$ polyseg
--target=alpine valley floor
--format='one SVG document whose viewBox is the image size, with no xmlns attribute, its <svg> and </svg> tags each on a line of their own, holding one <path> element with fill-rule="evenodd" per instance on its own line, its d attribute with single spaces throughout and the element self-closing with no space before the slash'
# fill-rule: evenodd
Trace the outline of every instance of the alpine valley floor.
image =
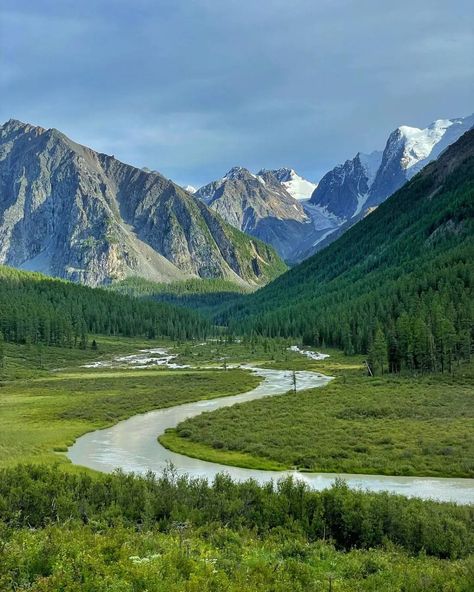
<svg viewBox="0 0 474 592">
<path fill-rule="evenodd" d="M 322 492 L 309 491 L 304 485 L 289 481 L 261 487 L 254 482 L 236 483 L 221 475 L 210 484 L 166 471 L 163 475 L 134 476 L 121 473 L 103 475 L 72 465 L 61 452 L 81 434 L 113 424 L 131 415 L 186 402 L 237 394 L 255 388 L 261 379 L 253 373 L 230 366 L 247 363 L 273 369 L 310 370 L 337 377 L 317 393 L 317 397 L 339 384 L 335 398 L 356 379 L 366 385 L 359 358 L 346 358 L 331 350 L 329 359 L 317 362 L 287 349 L 291 343 L 279 340 L 258 340 L 252 343 L 154 341 L 96 336 L 97 349 L 75 349 L 5 344 L 0 395 L 0 543 L 0 589 L 7 591 L 29 590 L 47 592 L 164 590 L 181 591 L 288 591 L 360 590 L 395 591 L 445 590 L 466 592 L 472 588 L 473 508 L 385 494 L 353 491 L 340 482 Z M 145 350 L 169 349 L 176 358 L 167 361 L 185 368 L 173 368 L 146 362 Z M 461 415 L 456 398 L 449 402 L 452 415 Z M 267 400 L 273 404 L 295 397 L 290 394 Z M 460 384 L 463 368 L 453 379 Z M 110 361 L 129 358 L 124 364 Z M 138 363 L 131 367 L 129 355 Z"/>
<path fill-rule="evenodd" d="M 263 469 L 287 468 L 315 472 L 319 471 L 369 474 L 474 477 L 474 434 L 472 428 L 474 413 L 474 363 L 456 366 L 452 374 L 402 375 L 367 376 L 360 356 L 349 357 L 332 350 L 330 358 L 318 361 L 305 358 L 290 363 L 291 367 L 311 369 L 337 378 L 324 387 L 275 398 L 266 398 L 199 415 L 184 421 L 160 437 L 160 442 L 173 451 L 224 464 Z"/>
</svg>

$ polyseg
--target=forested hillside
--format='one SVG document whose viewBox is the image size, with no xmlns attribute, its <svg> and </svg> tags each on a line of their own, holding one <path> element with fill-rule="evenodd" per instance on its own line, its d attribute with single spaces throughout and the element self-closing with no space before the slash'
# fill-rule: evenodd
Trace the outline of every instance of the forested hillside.
<svg viewBox="0 0 474 592">
<path fill-rule="evenodd" d="M 206 336 L 210 329 L 209 323 L 192 311 L 148 300 L 139 300 L 103 289 L 94 289 L 47 277 L 40 274 L 20 271 L 0 265 L 0 335 L 7 341 L 18 343 L 39 343 L 50 345 L 86 347 L 89 334 L 96 334 L 155 337 L 185 338 Z"/>
<path fill-rule="evenodd" d="M 224 279 L 191 279 L 169 283 L 159 283 L 138 277 L 132 277 L 112 284 L 108 288 L 119 293 L 140 298 L 146 298 L 188 308 L 197 309 L 201 313 L 211 317 L 217 306 L 235 301 L 239 296 L 251 292 L 250 288 Z"/>
<path fill-rule="evenodd" d="M 290 271 L 265 288 L 239 301 L 219 315 L 218 321 L 226 323 L 235 331 L 270 336 L 292 336 L 302 338 L 306 344 L 337 346 L 348 352 L 368 353 L 374 372 L 397 371 L 406 368 L 424 371 L 449 369 L 454 361 L 471 357 L 474 332 L 474 131 L 469 131 L 435 162 L 429 165 L 376 210 L 329 247 Z"/>
</svg>

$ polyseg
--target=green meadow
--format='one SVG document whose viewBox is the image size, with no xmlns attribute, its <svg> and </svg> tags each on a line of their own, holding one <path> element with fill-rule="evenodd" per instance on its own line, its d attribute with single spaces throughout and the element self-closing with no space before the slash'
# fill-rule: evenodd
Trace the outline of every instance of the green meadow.
<svg viewBox="0 0 474 592">
<path fill-rule="evenodd" d="M 211 461 L 251 468 L 271 469 L 294 468 L 304 471 L 466 477 L 474 477 L 474 364 L 461 364 L 450 374 L 368 376 L 360 356 L 345 356 L 331 350 L 331 358 L 317 362 L 301 356 L 297 360 L 266 362 L 273 367 L 291 367 L 297 369 L 312 369 L 336 377 L 326 387 L 244 403 L 191 418 L 160 437 L 160 442 L 174 451 Z"/>
<path fill-rule="evenodd" d="M 327 387 L 269 398 L 230 408 L 230 417 L 220 411 L 198 417 L 163 435 L 163 440 L 184 453 L 220 462 L 258 468 L 311 467 L 305 459 L 319 444 L 313 426 L 332 422 L 333 449 L 348 450 L 347 468 L 358 469 L 351 442 L 361 447 L 370 437 L 360 426 L 380 424 L 382 432 L 390 429 L 394 444 L 399 441 L 394 425 L 404 434 L 407 445 L 420 421 L 438 426 L 438 437 L 453 436 L 453 425 L 465 436 L 462 442 L 452 441 L 453 454 L 440 457 L 433 448 L 425 455 L 433 467 L 446 471 L 439 458 L 454 460 L 471 450 L 468 429 L 461 429 L 472 410 L 470 394 L 471 366 L 459 367 L 453 376 L 366 378 L 361 356 L 348 357 L 330 349 L 331 358 L 318 362 L 288 350 L 289 341 L 277 340 L 182 342 L 96 337 L 97 348 L 77 349 L 4 344 L 0 392 L 0 589 L 9 592 L 141 592 L 150 591 L 225 592 L 284 591 L 469 592 L 474 584 L 472 557 L 472 513 L 469 507 L 406 499 L 396 495 L 355 493 L 340 483 L 325 492 L 312 492 L 292 481 L 261 487 L 252 482 L 238 484 L 221 476 L 212 484 L 177 476 L 171 471 L 160 476 L 103 475 L 71 465 L 63 452 L 80 434 L 109 425 L 137 413 L 196 400 L 236 394 L 255 387 L 260 379 L 245 369 L 234 367 L 247 363 L 279 369 L 314 370 L 336 377 Z M 168 347 L 178 354 L 177 363 L 193 365 L 187 369 L 86 368 L 82 365 L 159 346 Z M 373 445 L 381 467 L 391 466 L 391 448 L 376 441 Z M 237 433 L 250 444 L 239 449 L 227 447 Z M 252 446 L 264 442 L 268 449 L 258 454 Z M 188 425 L 195 433 L 182 438 Z"/>
<path fill-rule="evenodd" d="M 259 383 L 259 378 L 245 370 L 169 370 L 165 368 L 148 369 L 82 368 L 83 364 L 102 359 L 109 359 L 121 354 L 137 353 L 139 349 L 149 348 L 160 344 L 137 340 L 97 338 L 98 350 L 84 350 L 47 347 L 40 349 L 23 346 L 7 344 L 0 393 L 0 466 L 10 465 L 20 462 L 63 462 L 67 459 L 61 454 L 77 437 L 86 432 L 113 424 L 134 414 L 198 400 L 236 394 L 251 389 Z"/>
</svg>

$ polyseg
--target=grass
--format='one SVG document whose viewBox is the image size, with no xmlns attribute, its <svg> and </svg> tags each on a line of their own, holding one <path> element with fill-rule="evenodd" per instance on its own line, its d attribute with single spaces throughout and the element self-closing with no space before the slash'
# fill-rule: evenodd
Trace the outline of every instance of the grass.
<svg viewBox="0 0 474 592">
<path fill-rule="evenodd" d="M 190 364 L 194 366 L 207 365 L 212 365 L 216 367 L 223 367 L 224 363 L 229 364 L 246 364 L 250 363 L 258 366 L 279 369 L 293 369 L 297 370 L 314 369 L 315 365 L 313 361 L 297 353 L 288 350 L 288 347 L 295 342 L 283 339 L 258 340 L 255 344 L 250 341 L 236 341 L 228 342 L 223 338 L 219 339 L 209 340 L 205 343 L 197 343 L 185 342 L 174 346 L 174 352 L 179 354 L 178 361 L 184 364 Z M 327 350 L 334 354 L 340 364 L 348 362 L 342 354 L 334 350 Z"/>
<path fill-rule="evenodd" d="M 288 342 L 281 340 L 240 343 L 215 340 L 205 343 L 159 343 L 174 349 L 180 363 L 192 364 L 195 369 L 181 370 L 152 369 L 138 370 L 111 368 L 87 369 L 80 366 L 87 362 L 158 345 L 145 340 L 108 338 L 98 336 L 99 351 L 6 345 L 6 363 L 0 388 L 0 465 L 10 465 L 20 461 L 53 461 L 82 433 L 110 425 L 134 414 L 196 400 L 236 394 L 254 388 L 260 379 L 240 369 L 219 370 L 224 366 L 247 363 L 279 369 L 314 370 L 336 377 L 327 387 L 237 405 L 190 419 L 160 437 L 160 442 L 173 451 L 221 464 L 271 470 L 291 468 L 307 471 L 470 477 L 474 475 L 474 435 L 472 431 L 474 364 L 461 366 L 451 375 L 366 377 L 361 356 L 348 357 L 334 350 L 326 360 L 316 361 L 287 350 Z"/>
<path fill-rule="evenodd" d="M 433 476 L 474 477 L 474 433 L 472 429 L 474 413 L 474 364 L 459 366 L 453 375 L 399 376 L 366 377 L 360 356 L 349 358 L 332 351 L 331 358 L 318 362 L 304 358 L 291 364 L 298 369 L 314 369 L 337 378 L 322 388 L 244 403 L 198 416 L 185 421 L 162 436 L 160 442 L 172 450 L 215 462 L 253 468 L 296 468 L 303 471 Z M 279 368 L 284 362 L 276 361 L 270 366 Z"/>
<path fill-rule="evenodd" d="M 180 436 L 178 432 L 174 429 L 168 429 L 165 433 L 158 437 L 159 442 L 165 447 L 175 452 L 194 458 L 204 459 L 207 461 L 232 466 L 242 467 L 259 470 L 283 470 L 286 468 L 283 464 L 264 458 L 259 458 L 243 452 L 228 450 L 217 450 L 207 445 L 194 442 Z"/>
<path fill-rule="evenodd" d="M 193 505 L 199 497 L 200 485 L 190 485 L 190 498 L 183 498 L 182 481 L 154 497 L 146 493 L 155 481 L 145 477 L 143 490 L 136 486 L 136 478 L 113 475 L 114 488 L 105 490 L 107 503 L 87 524 L 72 517 L 67 497 L 80 492 L 80 512 L 92 512 L 81 486 L 74 494 L 65 483 L 66 457 L 57 454 L 83 432 L 102 427 L 139 412 L 200 399 L 236 394 L 256 386 L 259 378 L 240 369 L 219 370 L 225 361 L 228 365 L 248 362 L 274 368 L 312 369 L 337 377 L 325 388 L 270 398 L 229 408 L 235 418 L 232 422 L 219 411 L 196 418 L 225 428 L 217 447 L 167 432 L 163 437 L 181 452 L 225 464 L 271 469 L 286 468 L 287 460 L 279 461 L 276 450 L 291 456 L 325 443 L 321 436 L 326 434 L 334 450 L 353 449 L 368 438 L 367 425 L 393 430 L 391 412 L 399 415 L 399 441 L 414 439 L 413 427 L 435 423 L 438 439 L 447 438 L 461 420 L 467 421 L 451 459 L 466 445 L 466 457 L 473 447 L 467 423 L 472 419 L 472 366 L 459 369 L 454 377 L 386 377 L 370 380 L 365 377 L 360 358 L 347 358 L 335 351 L 328 360 L 317 362 L 287 351 L 284 341 L 250 345 L 240 343 L 174 344 L 182 362 L 200 365 L 201 369 L 172 370 L 158 369 L 80 368 L 84 363 L 158 345 L 147 341 L 99 338 L 99 351 L 45 348 L 40 352 L 31 347 L 6 345 L 6 360 L 0 388 L 0 467 L 21 462 L 61 463 L 52 478 L 60 495 L 36 475 L 32 488 L 25 492 L 25 481 L 14 479 L 12 485 L 18 511 L 0 525 L 0 590 L 30 589 L 47 592 L 107 589 L 192 590 L 198 591 L 311 590 L 402 592 L 445 590 L 464 592 L 473 588 L 473 559 L 445 560 L 420 554 L 394 547 L 388 540 L 379 548 L 336 550 L 324 531 L 318 538 L 306 536 L 290 518 L 258 533 L 258 520 L 274 521 L 274 516 L 300 507 L 300 492 L 294 500 L 296 506 L 269 501 L 260 514 L 257 508 L 269 493 L 268 488 L 255 490 L 255 511 L 250 493 L 233 497 L 224 478 L 208 511 L 223 519 L 198 525 L 199 511 Z M 360 521 L 357 507 L 342 501 L 341 515 L 355 526 Z M 30 528 L 31 511 L 57 514 L 42 527 Z M 238 433 L 244 437 L 242 450 L 219 448 Z M 265 454 L 249 452 L 243 448 L 263 441 L 269 444 Z M 229 519 L 240 525 L 244 513 L 252 522 L 250 528 L 228 526 Z M 92 476 L 89 486 L 94 498 L 98 494 L 99 476 Z M 168 523 L 157 522 L 175 502 L 180 509 L 169 513 Z M 430 537 L 439 536 L 439 522 L 430 522 Z M 135 525 L 126 521 L 138 509 L 140 516 Z M 308 530 L 316 528 L 319 520 L 315 514 L 314 524 L 307 523 Z M 442 522 L 452 535 L 453 522 Z M 407 521 L 402 530 L 417 527 Z M 422 502 L 429 516 L 430 502 Z M 355 455 L 344 460 L 354 464 Z M 83 469 L 74 469 L 76 479 Z M 59 521 L 61 511 L 68 519 Z M 141 490 L 143 499 L 134 495 Z"/>
<path fill-rule="evenodd" d="M 137 413 L 203 399 L 237 394 L 255 387 L 261 379 L 250 373 L 239 369 L 225 371 L 207 370 L 175 370 L 157 369 L 135 370 L 79 368 L 81 364 L 102 357 L 106 358 L 126 352 L 131 353 L 143 347 L 152 347 L 157 344 L 135 340 L 110 340 L 99 338 L 100 351 L 45 348 L 41 353 L 41 367 L 37 366 L 37 352 L 29 347 L 7 345 L 7 363 L 0 389 L 0 467 L 21 462 L 49 462 L 68 459 L 56 453 L 66 450 L 78 436 L 88 431 L 107 426 Z"/>
</svg>

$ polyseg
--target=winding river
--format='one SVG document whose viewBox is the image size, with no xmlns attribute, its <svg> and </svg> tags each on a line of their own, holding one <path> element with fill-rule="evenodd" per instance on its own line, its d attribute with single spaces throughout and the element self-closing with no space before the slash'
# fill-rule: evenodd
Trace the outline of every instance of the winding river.
<svg viewBox="0 0 474 592">
<path fill-rule="evenodd" d="M 263 369 L 246 366 L 264 379 L 257 388 L 242 394 L 186 404 L 137 415 L 108 428 L 88 433 L 80 437 L 69 449 L 67 455 L 73 463 L 103 472 L 111 472 L 118 467 L 127 472 L 144 473 L 148 471 L 160 472 L 171 462 L 179 473 L 186 473 L 193 477 L 204 477 L 211 480 L 219 473 L 225 472 L 237 481 L 252 478 L 261 483 L 291 475 L 307 483 L 309 487 L 320 490 L 331 486 L 337 476 L 343 478 L 350 487 L 366 489 L 372 491 L 387 491 L 408 496 L 467 504 L 474 503 L 474 479 L 388 476 L 378 475 L 320 473 L 301 473 L 297 471 L 266 471 L 240 468 L 199 460 L 169 451 L 156 440 L 167 428 L 174 428 L 183 420 L 205 412 L 264 397 L 284 394 L 293 388 L 293 374 L 287 371 Z M 300 371 L 295 374 L 297 390 L 324 386 L 331 378 L 312 371 Z"/>
</svg>

